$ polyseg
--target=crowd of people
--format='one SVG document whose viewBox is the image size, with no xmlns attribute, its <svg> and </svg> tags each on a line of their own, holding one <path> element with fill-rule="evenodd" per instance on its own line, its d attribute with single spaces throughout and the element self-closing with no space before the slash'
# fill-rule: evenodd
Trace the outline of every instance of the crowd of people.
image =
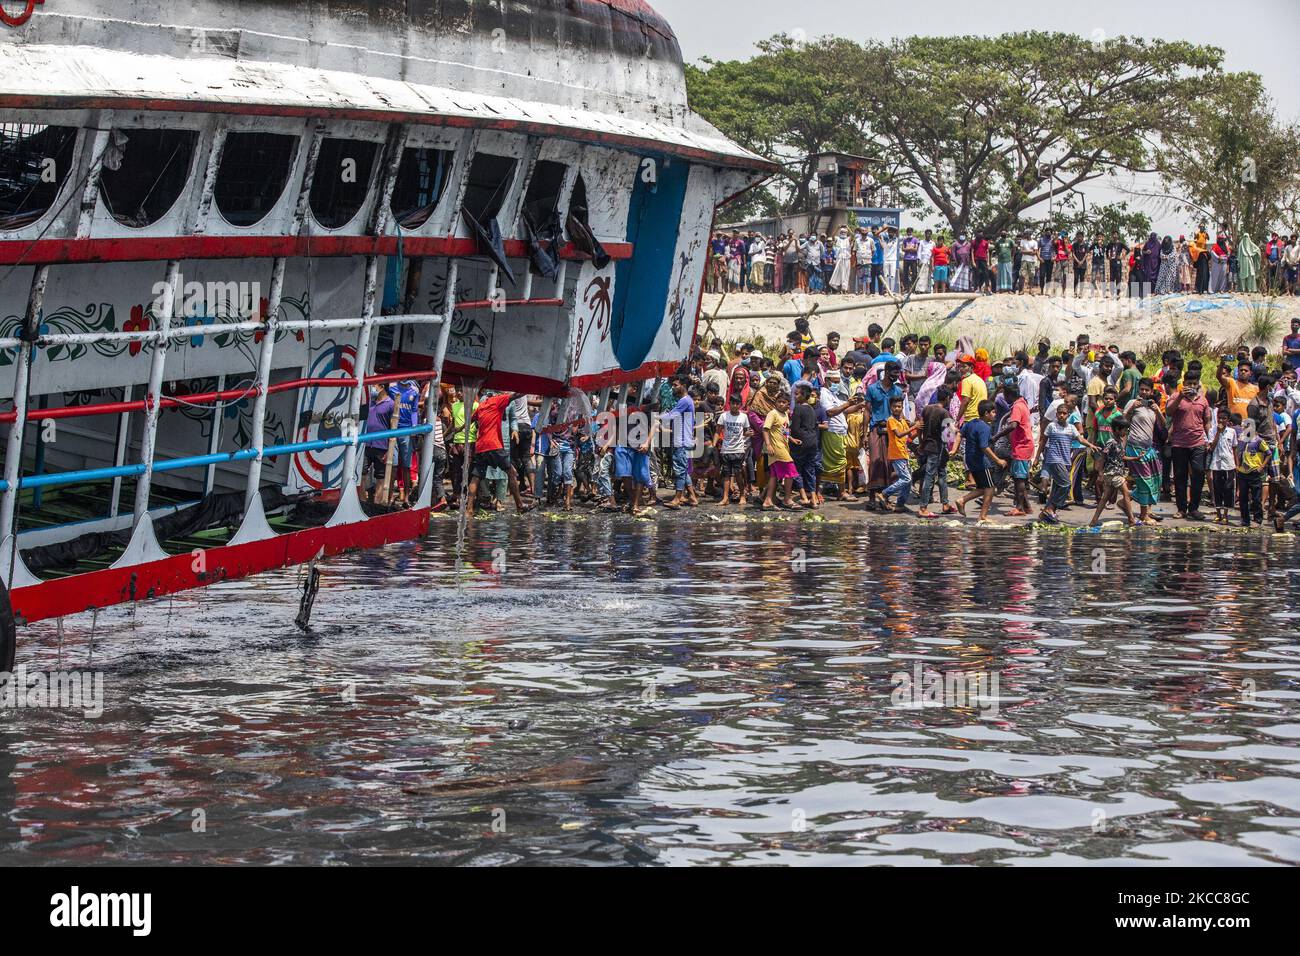
<svg viewBox="0 0 1300 956">
<path fill-rule="evenodd" d="M 1048 292 L 1115 296 L 1236 291 L 1294 295 L 1300 292 L 1300 236 L 1272 234 L 1261 243 L 1247 234 L 1237 239 L 1223 226 L 1211 237 L 1202 222 L 1190 237 L 1150 234 L 1144 242 L 1127 242 L 1119 233 L 1069 236 L 1064 232 L 959 234 L 954 243 L 942 232 L 892 227 L 841 227 L 834 235 L 786 233 L 773 238 L 754 232 L 712 236 L 706 291 L 879 295 L 907 293 L 958 292 L 1041 294 Z"/>
<path fill-rule="evenodd" d="M 993 358 L 967 338 L 949 346 L 911 333 L 892 339 L 875 323 L 844 352 L 837 332 L 817 343 L 801 318 L 779 353 L 768 355 L 744 343 L 729 353 L 718 339 L 683 365 L 676 375 L 605 391 L 587 409 L 523 394 L 483 392 L 468 406 L 459 388 L 443 386 L 432 433 L 435 509 L 456 506 L 462 493 L 473 507 L 502 510 L 508 496 L 521 513 L 540 505 L 568 511 L 581 504 L 639 515 L 657 507 L 751 507 L 765 511 L 819 509 L 828 498 L 858 503 L 866 511 L 931 518 L 941 515 L 1001 516 L 1053 524 L 1068 507 L 1092 508 L 1087 522 L 1099 526 L 1110 509 L 1133 525 L 1158 524 L 1157 501 L 1173 501 L 1178 519 L 1282 527 L 1300 514 L 1295 430 L 1300 404 L 1300 319 L 1296 317 L 1278 351 L 1242 348 L 1208 363 L 1167 350 L 1156 366 L 1117 345 L 1092 343 L 1086 334 L 1058 350 L 1044 340 L 1035 349 Z M 371 395 L 366 432 L 416 424 L 424 401 L 415 382 L 402 382 Z M 368 441 L 363 484 L 372 500 L 378 476 L 389 468 L 390 441 Z M 412 483 L 413 442 L 398 439 L 394 463 L 402 504 Z"/>
</svg>

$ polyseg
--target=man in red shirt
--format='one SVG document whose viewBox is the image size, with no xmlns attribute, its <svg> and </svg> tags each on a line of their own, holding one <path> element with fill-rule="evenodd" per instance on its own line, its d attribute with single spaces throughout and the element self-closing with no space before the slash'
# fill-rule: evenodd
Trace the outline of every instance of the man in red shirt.
<svg viewBox="0 0 1300 956">
<path fill-rule="evenodd" d="M 1009 384 L 1003 387 L 1003 397 L 1012 403 L 1007 421 L 1010 427 L 1011 463 L 1010 473 L 1014 483 L 1014 493 L 1015 507 L 1007 516 L 1025 516 L 1031 513 L 1027 490 L 1031 462 L 1034 456 L 1034 443 L 1029 404 L 1021 395 L 1017 385 Z"/>
<path fill-rule="evenodd" d="M 1064 295 L 1067 285 L 1067 270 L 1072 251 L 1072 246 L 1066 237 L 1066 233 L 1062 231 L 1054 242 L 1053 280 L 1059 291 L 1059 294 Z"/>
<path fill-rule="evenodd" d="M 524 393 L 498 393 L 480 401 L 472 414 L 477 426 L 477 437 L 471 469 L 471 478 L 468 490 L 468 496 L 470 504 L 469 513 L 473 513 L 479 480 L 485 476 L 488 467 L 495 466 L 507 474 L 510 493 L 520 514 L 532 510 L 532 505 L 525 506 L 519 491 L 517 473 L 513 466 L 509 452 L 504 445 L 502 422 L 509 404 L 521 397 Z"/>
<path fill-rule="evenodd" d="M 1166 412 L 1170 419 L 1170 438 L 1177 510 L 1176 517 L 1192 520 L 1204 520 L 1199 512 L 1206 468 L 1205 449 L 1208 444 L 1211 416 L 1209 404 L 1201 389 L 1199 372 L 1187 372 L 1181 386 L 1175 386 L 1167 401 Z"/>
</svg>

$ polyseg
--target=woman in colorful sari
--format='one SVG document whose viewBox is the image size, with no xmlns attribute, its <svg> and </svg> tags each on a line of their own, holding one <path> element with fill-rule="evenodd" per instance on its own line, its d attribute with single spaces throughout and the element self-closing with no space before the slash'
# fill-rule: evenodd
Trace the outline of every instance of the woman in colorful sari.
<svg viewBox="0 0 1300 956">
<path fill-rule="evenodd" d="M 1159 258 L 1160 262 L 1155 285 L 1155 293 L 1159 295 L 1172 293 L 1176 290 L 1178 274 L 1178 256 L 1171 236 L 1166 235 L 1161 244 Z"/>
<path fill-rule="evenodd" d="M 832 368 L 826 372 L 824 384 L 818 392 L 818 402 L 827 417 L 828 427 L 820 432 L 821 466 L 818 470 L 819 476 L 819 485 L 823 483 L 838 486 L 838 500 L 855 500 L 849 493 L 849 481 L 845 478 L 849 460 L 847 456 L 847 434 L 848 430 L 847 413 L 857 407 L 857 403 L 844 401 L 832 390 L 840 385 L 840 373 Z"/>
<path fill-rule="evenodd" d="M 1228 278 L 1228 264 L 1229 252 L 1225 237 L 1221 234 L 1216 236 L 1216 241 L 1209 250 L 1210 268 L 1209 293 L 1216 293 L 1226 291 Z"/>
<path fill-rule="evenodd" d="M 1150 515 L 1150 509 L 1158 502 L 1161 484 L 1161 457 L 1154 447 L 1148 446 L 1142 447 L 1131 444 L 1126 445 L 1124 452 L 1134 484 L 1130 497 L 1141 506 L 1141 517 L 1139 523 L 1152 525 L 1157 523 Z"/>
<path fill-rule="evenodd" d="M 862 476 L 866 470 L 862 460 L 863 438 L 867 423 L 867 415 L 863 404 L 858 404 L 845 414 L 847 429 L 845 437 L 846 474 L 844 491 L 848 500 L 856 500 L 855 497 L 863 488 Z M 859 397 L 861 392 L 857 387 L 858 383 L 850 383 L 848 387 L 850 397 Z"/>
<path fill-rule="evenodd" d="M 743 240 L 736 235 L 728 245 L 727 276 L 728 287 L 729 291 L 741 291 L 743 276 L 743 265 L 745 253 L 745 245 Z"/>
<path fill-rule="evenodd" d="M 1185 293 L 1191 291 L 1194 281 L 1194 271 L 1189 246 L 1184 236 L 1180 236 L 1176 245 L 1178 261 L 1178 290 Z"/>
<path fill-rule="evenodd" d="M 972 245 L 963 233 L 952 249 L 952 265 L 950 269 L 949 285 L 953 292 L 967 292 L 972 290 Z"/>
<path fill-rule="evenodd" d="M 789 385 L 779 373 L 768 377 L 758 389 L 753 390 L 745 406 L 751 425 L 751 443 L 753 459 L 756 468 L 764 449 L 763 425 L 769 412 L 775 409 L 777 397 L 783 394 L 788 395 Z M 764 476 L 756 475 L 759 479 Z"/>
<path fill-rule="evenodd" d="M 742 407 L 746 406 L 751 395 L 750 374 L 747 366 L 737 362 L 730 375 L 727 396 L 738 394 L 742 396 Z"/>
</svg>

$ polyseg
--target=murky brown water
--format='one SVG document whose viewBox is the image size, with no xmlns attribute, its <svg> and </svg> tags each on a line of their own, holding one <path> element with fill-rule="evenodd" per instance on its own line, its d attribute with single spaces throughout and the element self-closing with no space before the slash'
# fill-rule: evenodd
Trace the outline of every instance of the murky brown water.
<svg viewBox="0 0 1300 956">
<path fill-rule="evenodd" d="M 476 571 L 458 588 L 453 575 L 454 524 L 439 521 L 429 541 L 330 561 L 308 636 L 295 631 L 296 570 L 98 616 L 92 663 L 105 673 L 105 714 L 95 721 L 65 710 L 0 711 L 0 862 L 586 863 L 1059 863 L 1085 860 L 1220 865 L 1300 862 L 1300 600 L 1298 540 L 1232 535 L 1094 535 L 728 523 L 482 522 L 469 536 Z M 891 698 L 894 676 L 918 669 L 998 678 L 960 705 L 925 707 Z M 86 666 L 91 615 L 67 620 L 61 652 L 53 622 L 28 628 L 19 656 L 32 668 Z"/>
</svg>

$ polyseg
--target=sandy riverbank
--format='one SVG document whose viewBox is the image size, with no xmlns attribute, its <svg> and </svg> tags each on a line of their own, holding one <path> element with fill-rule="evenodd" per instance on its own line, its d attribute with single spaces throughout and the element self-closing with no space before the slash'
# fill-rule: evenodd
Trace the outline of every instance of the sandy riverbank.
<svg viewBox="0 0 1300 956">
<path fill-rule="evenodd" d="M 770 347 L 781 343 L 794 324 L 791 317 L 771 317 L 768 313 L 806 311 L 819 306 L 809 319 L 813 335 L 822 342 L 830 331 L 838 331 L 846 342 L 853 336 L 865 335 L 869 323 L 891 326 L 890 335 L 916 330 L 952 344 L 960 335 L 969 335 L 996 356 L 1006 349 L 1029 346 L 1044 336 L 1059 346 L 1086 331 L 1094 343 L 1113 343 L 1146 355 L 1153 344 L 1172 337 L 1176 329 L 1185 335 L 1204 336 L 1214 345 L 1261 344 L 1276 350 L 1293 317 L 1300 317 L 1300 297 L 1277 297 L 1231 293 L 1203 296 L 1176 294 L 1144 299 L 1060 296 L 988 295 L 965 301 L 957 297 L 916 297 L 900 311 L 893 301 L 880 297 L 749 294 L 705 295 L 699 329 L 701 338 L 712 338 L 708 331 L 728 342 L 760 339 Z M 1272 335 L 1258 334 L 1266 327 Z"/>
</svg>

